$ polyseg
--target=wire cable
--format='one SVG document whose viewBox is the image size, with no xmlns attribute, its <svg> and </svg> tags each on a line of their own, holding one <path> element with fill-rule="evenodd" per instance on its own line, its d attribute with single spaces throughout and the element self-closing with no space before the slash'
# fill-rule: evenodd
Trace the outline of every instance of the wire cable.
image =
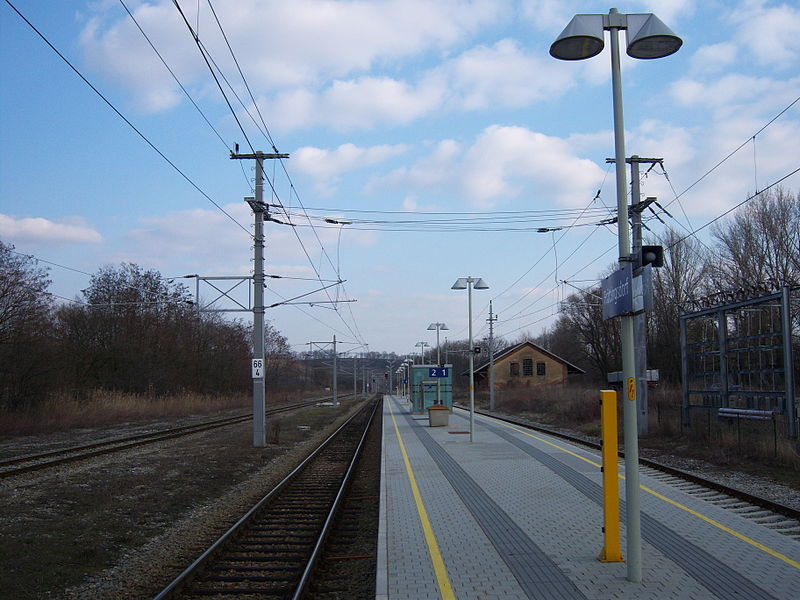
<svg viewBox="0 0 800 600">
<path fill-rule="evenodd" d="M 187 182 L 229 219 L 251 237 L 250 231 L 240 223 L 205 192 L 152 142 L 103 94 L 50 42 L 48 38 L 25 17 L 10 0 L 4 0 L 17 14 L 51 49 L 75 73 L 120 118 L 153 150 L 166 162 Z"/>
</svg>

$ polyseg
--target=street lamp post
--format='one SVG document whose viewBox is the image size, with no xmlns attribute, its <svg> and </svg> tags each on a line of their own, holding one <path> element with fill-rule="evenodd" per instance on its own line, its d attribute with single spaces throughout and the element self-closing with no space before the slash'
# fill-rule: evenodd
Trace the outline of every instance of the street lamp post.
<svg viewBox="0 0 800 600">
<path fill-rule="evenodd" d="M 436 330 L 436 342 L 437 362 L 437 366 L 442 366 L 440 352 L 440 330 L 448 330 L 446 324 L 439 322 L 435 322 L 430 324 L 427 329 L 430 330 Z M 437 404 L 441 404 L 440 381 L 440 377 L 437 377 Z"/>
<path fill-rule="evenodd" d="M 424 364 L 424 347 L 429 346 L 428 342 L 422 341 L 420 341 L 415 344 L 415 347 L 420 347 L 420 358 L 421 356 L 420 364 Z"/>
<path fill-rule="evenodd" d="M 470 276 L 466 278 L 458 278 L 451 288 L 457 290 L 468 289 L 468 316 L 469 354 L 469 395 L 470 417 L 470 442 L 474 442 L 474 353 L 472 323 L 472 289 L 489 289 L 489 286 L 480 278 L 474 278 Z"/>
<path fill-rule="evenodd" d="M 610 31 L 615 155 L 619 261 L 621 268 L 631 261 L 628 217 L 624 127 L 619 44 L 619 31 L 625 29 L 627 36 L 627 54 L 633 58 L 652 59 L 671 55 L 681 47 L 683 41 L 653 14 L 621 14 L 613 7 L 608 14 L 579 14 L 574 17 L 549 49 L 552 57 L 563 60 L 580 60 L 590 58 L 600 53 L 604 46 L 604 30 Z M 641 536 L 638 463 L 638 436 L 635 386 L 628 386 L 628 401 L 624 402 L 624 436 L 625 450 L 627 541 L 627 577 L 630 582 L 641 582 Z M 624 381 L 635 380 L 635 366 L 633 324 L 633 317 L 625 314 L 621 319 L 621 329 Z"/>
</svg>

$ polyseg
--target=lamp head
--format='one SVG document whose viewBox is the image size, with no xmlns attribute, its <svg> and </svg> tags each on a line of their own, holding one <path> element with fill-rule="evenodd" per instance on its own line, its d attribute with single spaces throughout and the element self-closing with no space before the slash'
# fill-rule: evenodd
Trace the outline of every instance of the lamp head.
<svg viewBox="0 0 800 600">
<path fill-rule="evenodd" d="M 555 58 L 563 60 L 578 60 L 587 59 L 597 55 L 604 49 L 603 15 L 587 14 L 579 14 L 574 16 L 568 25 L 551 45 L 549 53 Z"/>
<path fill-rule="evenodd" d="M 468 285 L 468 281 L 467 278 L 458 278 L 455 283 L 451 286 L 451 289 L 458 290 L 460 290 L 467 289 Z"/>
<path fill-rule="evenodd" d="M 482 290 L 483 289 L 489 289 L 488 285 L 482 278 L 478 278 L 474 283 L 473 288 L 476 289 Z"/>
<path fill-rule="evenodd" d="M 654 14 L 645 14 L 641 15 L 628 15 L 627 40 L 628 38 L 627 54 L 633 58 L 644 59 L 652 59 L 666 57 L 678 51 L 682 45 L 682 39 L 678 36 Z"/>
</svg>

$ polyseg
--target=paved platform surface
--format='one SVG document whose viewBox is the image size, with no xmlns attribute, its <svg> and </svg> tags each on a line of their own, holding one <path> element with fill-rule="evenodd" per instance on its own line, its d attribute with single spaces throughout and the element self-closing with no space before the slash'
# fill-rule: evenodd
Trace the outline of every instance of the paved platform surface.
<svg viewBox="0 0 800 600">
<path fill-rule="evenodd" d="M 800 599 L 800 543 L 732 512 L 641 473 L 642 583 L 628 582 L 626 563 L 602 563 L 597 558 L 602 546 L 602 486 L 598 455 L 588 450 L 486 417 L 475 416 L 474 442 L 470 442 L 468 414 L 455 409 L 447 427 L 429 427 L 426 415 L 413 414 L 404 398 L 384 396 L 384 442 L 377 598 L 381 600 L 468 599 L 632 599 Z M 624 483 L 620 480 L 621 514 L 624 522 Z M 621 549 L 625 553 L 625 528 L 623 522 Z"/>
</svg>

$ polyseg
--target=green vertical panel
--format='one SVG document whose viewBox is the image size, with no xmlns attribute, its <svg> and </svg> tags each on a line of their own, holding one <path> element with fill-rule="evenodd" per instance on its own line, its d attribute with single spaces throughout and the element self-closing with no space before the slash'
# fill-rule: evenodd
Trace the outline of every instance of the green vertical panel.
<svg viewBox="0 0 800 600">
<path fill-rule="evenodd" d="M 411 399 L 414 412 L 422 412 L 430 405 L 436 403 L 437 394 L 436 389 L 437 379 L 439 383 L 439 396 L 442 404 L 446 406 L 452 407 L 452 382 L 453 374 L 452 365 L 444 365 L 448 370 L 448 376 L 438 378 L 434 377 L 430 377 L 430 369 L 436 367 L 436 365 L 413 365 L 410 379 Z"/>
</svg>

